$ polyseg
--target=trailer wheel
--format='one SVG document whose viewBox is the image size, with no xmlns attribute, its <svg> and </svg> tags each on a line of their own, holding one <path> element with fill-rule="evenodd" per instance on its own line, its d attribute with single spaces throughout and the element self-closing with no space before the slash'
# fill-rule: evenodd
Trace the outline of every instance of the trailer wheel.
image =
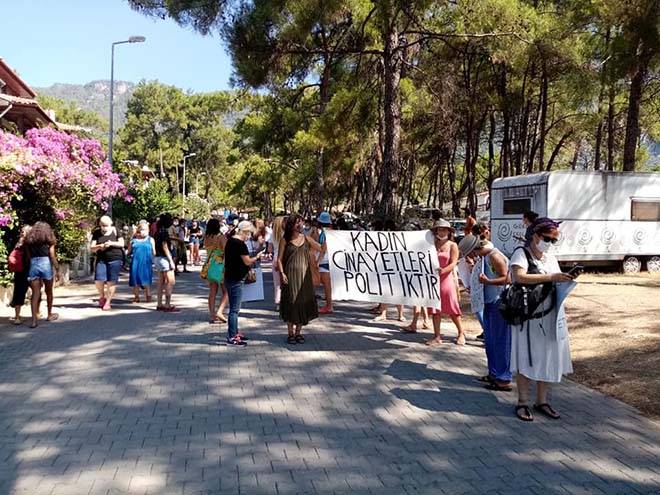
<svg viewBox="0 0 660 495">
<path fill-rule="evenodd" d="M 649 273 L 658 274 L 660 273 L 660 256 L 651 256 L 647 261 L 647 270 Z"/>
<path fill-rule="evenodd" d="M 640 273 L 642 264 L 640 259 L 634 256 L 629 256 L 624 259 L 623 264 L 623 269 L 624 273 Z"/>
</svg>

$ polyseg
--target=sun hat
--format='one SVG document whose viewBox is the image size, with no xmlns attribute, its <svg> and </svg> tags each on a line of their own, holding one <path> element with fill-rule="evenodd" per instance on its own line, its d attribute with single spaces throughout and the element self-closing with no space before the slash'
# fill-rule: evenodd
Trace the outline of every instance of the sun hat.
<svg viewBox="0 0 660 495">
<path fill-rule="evenodd" d="M 330 214 L 325 211 L 320 213 L 317 219 L 317 221 L 321 224 L 326 225 L 330 225 L 332 224 L 332 220 Z"/>
<path fill-rule="evenodd" d="M 245 220 L 243 220 L 238 223 L 237 227 L 237 231 L 247 231 L 254 232 L 255 228 L 251 221 Z"/>
<path fill-rule="evenodd" d="M 439 220 L 434 221 L 432 225 L 430 230 L 434 231 L 435 230 L 439 228 L 446 228 L 452 231 L 454 233 L 455 229 L 447 220 L 443 219 L 439 219 Z"/>
<path fill-rule="evenodd" d="M 469 235 L 464 236 L 459 243 L 458 246 L 461 256 L 466 256 L 473 251 L 479 247 L 480 241 L 478 237 L 471 234 L 467 234 Z"/>
</svg>

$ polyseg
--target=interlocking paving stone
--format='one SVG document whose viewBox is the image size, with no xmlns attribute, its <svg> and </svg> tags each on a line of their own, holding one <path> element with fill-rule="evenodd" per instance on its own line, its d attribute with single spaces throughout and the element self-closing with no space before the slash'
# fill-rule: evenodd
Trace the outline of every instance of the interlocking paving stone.
<svg viewBox="0 0 660 495">
<path fill-rule="evenodd" d="M 285 345 L 285 327 L 272 309 L 269 289 L 266 302 L 244 304 L 240 327 L 253 338 L 244 350 L 224 346 L 224 326 L 207 324 L 205 287 L 196 273 L 178 276 L 174 302 L 184 309 L 180 314 L 157 313 L 147 304 L 128 304 L 128 291 L 122 286 L 112 312 L 102 312 L 93 304 L 94 292 L 89 284 L 57 289 L 55 301 L 62 318 L 33 330 L 0 321 L 0 494 L 307 494 L 351 493 L 402 494 L 645 494 L 660 493 L 660 425 L 642 417 L 634 408 L 567 380 L 552 392 L 553 403 L 563 413 L 560 422 L 540 417 L 529 425 L 513 417 L 514 394 L 496 394 L 483 389 L 473 378 L 484 373 L 484 349 L 474 341 L 462 349 L 449 343 L 436 350 L 420 345 L 424 335 L 402 335 L 394 323 L 371 323 L 365 305 L 339 303 L 334 314 L 315 321 L 307 330 L 307 343 L 301 346 Z"/>
</svg>

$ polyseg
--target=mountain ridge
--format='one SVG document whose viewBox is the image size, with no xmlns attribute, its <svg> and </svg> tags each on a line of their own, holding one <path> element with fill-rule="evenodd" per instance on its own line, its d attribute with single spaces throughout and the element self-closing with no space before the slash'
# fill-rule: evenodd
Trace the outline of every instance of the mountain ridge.
<svg viewBox="0 0 660 495">
<path fill-rule="evenodd" d="M 46 87 L 33 87 L 36 93 L 74 102 L 82 109 L 91 111 L 97 114 L 107 121 L 109 120 L 110 80 L 95 80 L 84 84 L 66 83 L 55 83 Z M 128 102 L 137 85 L 129 81 L 114 81 L 114 109 L 113 113 L 115 128 L 121 127 L 124 123 Z"/>
</svg>

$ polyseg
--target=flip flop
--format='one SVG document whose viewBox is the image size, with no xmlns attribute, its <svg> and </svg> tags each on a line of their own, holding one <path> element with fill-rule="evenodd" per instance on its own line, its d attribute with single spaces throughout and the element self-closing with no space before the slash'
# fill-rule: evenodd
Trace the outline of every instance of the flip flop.
<svg viewBox="0 0 660 495">
<path fill-rule="evenodd" d="M 517 418 L 523 421 L 530 422 L 534 420 L 534 419 L 529 409 L 529 406 L 525 405 L 519 405 L 515 407 L 515 413 Z M 519 414 L 520 410 L 524 410 L 524 415 Z"/>
<path fill-rule="evenodd" d="M 59 314 L 57 313 L 53 313 L 49 315 L 48 314 L 47 321 L 54 321 L 58 319 L 59 318 Z"/>
<path fill-rule="evenodd" d="M 543 403 L 541 404 L 535 404 L 533 407 L 534 410 L 538 412 L 551 419 L 557 420 L 561 417 L 559 413 L 555 410 L 547 403 Z"/>
</svg>

